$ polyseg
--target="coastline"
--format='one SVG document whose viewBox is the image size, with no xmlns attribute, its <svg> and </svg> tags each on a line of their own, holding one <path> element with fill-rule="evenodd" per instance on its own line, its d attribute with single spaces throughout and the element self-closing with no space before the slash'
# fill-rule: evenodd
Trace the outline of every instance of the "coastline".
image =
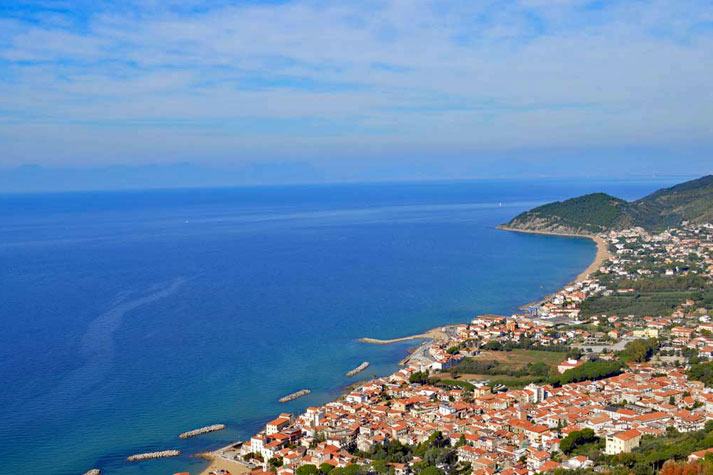
<svg viewBox="0 0 713 475">
<path fill-rule="evenodd" d="M 605 262 L 613 257 L 605 240 L 597 235 L 580 234 L 570 233 L 560 233 L 548 231 L 522 230 L 524 229 L 511 228 L 505 225 L 498 225 L 495 229 L 511 232 L 555 236 L 563 237 L 582 238 L 589 239 L 595 242 L 597 249 L 594 259 L 586 269 L 577 275 L 577 277 L 563 286 L 563 288 L 577 283 L 587 279 L 590 275 L 598 270 Z M 544 296 L 539 300 L 534 302 L 530 302 L 519 307 L 521 309 L 527 307 L 536 306 L 553 295 L 552 293 Z"/>
<path fill-rule="evenodd" d="M 604 262 L 612 257 L 607 244 L 605 240 L 598 236 L 592 235 L 525 230 L 510 228 L 504 225 L 498 225 L 497 229 L 505 231 L 565 237 L 582 238 L 590 239 L 595 242 L 597 249 L 594 259 L 586 269 L 579 274 L 574 280 L 563 285 L 563 288 L 586 279 L 591 274 L 598 270 Z M 219 454 L 226 447 L 213 451 L 196 455 L 210 461 L 210 465 L 203 470 L 199 475 L 207 475 L 211 472 L 216 472 L 221 469 L 228 470 L 232 475 L 249 473 L 251 469 L 244 465 L 224 458 Z M 407 341 L 425 339 L 432 340 L 447 339 L 448 335 L 443 330 L 451 325 L 437 327 L 420 334 L 390 339 L 382 339 L 366 337 L 359 338 L 357 341 L 370 344 L 384 345 Z M 411 353 L 397 363 L 402 366 L 408 363 L 414 354 Z M 363 382 L 354 382 L 346 387 L 346 391 L 361 384 Z M 548 298 L 551 295 L 546 295 L 538 302 L 523 305 L 520 308 L 530 305 L 535 305 Z M 414 351 L 425 348 L 426 342 L 418 346 Z M 338 399 L 344 397 L 343 393 Z"/>
<path fill-rule="evenodd" d="M 232 475 L 241 475 L 249 472 L 252 470 L 247 466 L 242 464 L 225 458 L 219 453 L 228 448 L 232 447 L 232 444 L 228 446 L 214 451 L 212 451 L 196 454 L 196 456 L 204 459 L 210 462 L 208 466 L 204 470 L 200 472 L 200 475 L 207 475 L 212 472 L 216 473 L 222 470 L 227 470 Z"/>
<path fill-rule="evenodd" d="M 582 238 L 589 239 L 595 242 L 597 249 L 594 259 L 591 264 L 572 281 L 565 285 L 566 286 L 585 280 L 588 276 L 598 270 L 604 262 L 612 257 L 605 240 L 596 235 L 569 233 L 561 233 L 549 231 L 526 230 L 522 229 L 514 228 L 504 225 L 498 225 L 495 229 L 511 232 L 530 234 L 546 235 L 563 237 Z"/>
</svg>

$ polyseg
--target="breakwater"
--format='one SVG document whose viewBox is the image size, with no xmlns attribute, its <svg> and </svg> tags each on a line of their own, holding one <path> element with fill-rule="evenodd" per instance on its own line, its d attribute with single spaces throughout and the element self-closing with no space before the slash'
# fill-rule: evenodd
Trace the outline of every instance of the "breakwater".
<svg viewBox="0 0 713 475">
<path fill-rule="evenodd" d="M 279 399 L 278 401 L 282 403 L 285 403 L 293 400 L 307 395 L 311 393 L 312 392 L 308 389 L 305 389 L 298 391 L 285 396 Z"/>
<path fill-rule="evenodd" d="M 223 424 L 215 424 L 212 425 L 193 430 L 181 433 L 178 438 L 185 439 L 193 437 L 204 434 L 222 430 L 227 427 Z"/>
<path fill-rule="evenodd" d="M 161 458 L 174 457 L 179 456 L 181 452 L 178 450 L 166 450 L 162 451 L 138 454 L 127 457 L 127 461 L 137 461 L 155 459 Z"/>
<path fill-rule="evenodd" d="M 353 376 L 363 371 L 368 367 L 369 367 L 370 363 L 365 361 L 355 368 L 351 370 L 346 373 L 346 376 Z"/>
<path fill-rule="evenodd" d="M 99 475 L 101 474 L 101 470 L 99 469 L 92 469 L 84 473 L 84 475 Z"/>
</svg>

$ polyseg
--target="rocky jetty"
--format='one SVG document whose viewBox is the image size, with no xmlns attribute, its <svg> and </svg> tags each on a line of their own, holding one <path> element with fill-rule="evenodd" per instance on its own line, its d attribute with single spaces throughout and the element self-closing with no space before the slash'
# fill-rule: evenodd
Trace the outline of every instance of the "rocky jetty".
<svg viewBox="0 0 713 475">
<path fill-rule="evenodd" d="M 178 450 L 166 450 L 162 451 L 138 454 L 127 457 L 127 461 L 137 461 L 154 459 L 163 458 L 174 457 L 179 456 L 181 452 Z"/>
<path fill-rule="evenodd" d="M 346 376 L 353 376 L 363 371 L 367 368 L 369 367 L 370 363 L 365 361 L 355 368 L 351 370 L 346 373 Z"/>
<path fill-rule="evenodd" d="M 204 434 L 222 430 L 227 427 L 223 424 L 215 424 L 212 425 L 193 430 L 185 432 L 179 435 L 179 438 L 184 439 L 193 437 Z"/>
<path fill-rule="evenodd" d="M 282 403 L 285 403 L 293 400 L 307 395 L 311 393 L 312 392 L 308 389 L 305 389 L 292 393 L 281 398 L 278 401 Z"/>
</svg>

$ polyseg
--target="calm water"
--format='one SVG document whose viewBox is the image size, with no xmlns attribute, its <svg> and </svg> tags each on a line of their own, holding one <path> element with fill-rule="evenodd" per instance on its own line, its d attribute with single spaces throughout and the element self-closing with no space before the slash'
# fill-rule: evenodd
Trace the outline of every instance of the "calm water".
<svg viewBox="0 0 713 475">
<path fill-rule="evenodd" d="M 197 473 L 205 464 L 187 455 L 176 459 L 128 464 L 122 460 L 132 453 L 176 447 L 189 454 L 247 437 L 279 411 L 295 411 L 333 399 L 350 379 L 343 374 L 366 359 L 373 364 L 361 377 L 388 374 L 413 343 L 377 346 L 355 342 L 360 336 L 393 337 L 416 333 L 441 324 L 460 322 L 484 312 L 505 313 L 561 286 L 584 269 L 594 256 L 595 246 L 588 240 L 516 234 L 494 230 L 494 226 L 536 204 L 601 189 L 625 198 L 637 198 L 666 183 L 617 183 L 531 181 L 356 185 L 0 196 L 0 473 L 18 473 L 26 469 L 49 474 L 77 474 L 96 466 L 111 474 L 172 473 L 181 469 Z M 185 441 L 176 438 L 180 432 L 213 423 L 227 423 L 230 430 Z M 302 388 L 312 388 L 312 395 L 282 406 L 278 397 Z"/>
</svg>

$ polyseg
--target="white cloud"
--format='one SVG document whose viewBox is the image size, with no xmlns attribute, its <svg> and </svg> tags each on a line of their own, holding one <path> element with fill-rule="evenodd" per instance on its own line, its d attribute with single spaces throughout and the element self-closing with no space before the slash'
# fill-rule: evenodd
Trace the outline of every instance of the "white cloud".
<svg viewBox="0 0 713 475">
<path fill-rule="evenodd" d="M 0 68 L 0 136 L 12 137 L 12 148 L 0 149 L 0 164 L 42 159 L 56 143 L 71 144 L 76 162 L 95 160 L 102 142 L 112 146 L 111 153 L 100 154 L 107 160 L 146 160 L 146 154 L 185 154 L 188 140 L 196 158 L 225 155 L 228 150 L 281 155 L 289 144 L 312 151 L 328 143 L 333 150 L 370 140 L 392 146 L 417 144 L 453 146 L 475 150 L 509 147 L 542 147 L 635 144 L 712 143 L 713 94 L 708 81 L 713 75 L 713 5 L 703 1 L 624 1 L 598 6 L 584 0 L 476 2 L 394 0 L 381 2 L 302 2 L 236 5 L 207 3 L 157 2 L 39 15 L 29 22 L 26 15 L 0 20 Z M 32 141 L 44 129 L 44 145 Z"/>
</svg>

